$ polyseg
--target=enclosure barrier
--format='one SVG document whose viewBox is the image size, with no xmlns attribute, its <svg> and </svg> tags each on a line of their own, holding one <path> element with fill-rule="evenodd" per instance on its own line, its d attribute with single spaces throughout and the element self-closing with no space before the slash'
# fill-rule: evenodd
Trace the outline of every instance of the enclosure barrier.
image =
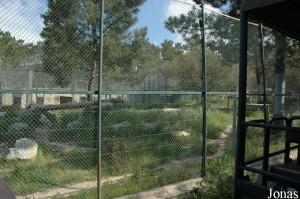
<svg viewBox="0 0 300 199">
<path fill-rule="evenodd" d="M 6 181 L 19 198 L 115 198 L 146 191 L 192 179 L 198 179 L 213 177 L 222 179 L 222 173 L 216 174 L 212 170 L 223 170 L 215 167 L 219 158 L 233 157 L 237 114 L 238 88 L 237 84 L 239 55 L 239 20 L 223 14 L 208 4 L 195 4 L 191 1 L 171 0 L 162 1 L 154 0 L 133 0 L 121 1 L 87 0 L 35 1 L 5 0 L 0 3 L 0 178 Z M 291 66 L 286 69 L 286 83 L 293 86 L 284 93 L 274 93 L 271 89 L 273 84 L 271 68 L 275 62 L 273 32 L 256 24 L 248 23 L 251 31 L 248 54 L 251 66 L 248 72 L 252 75 L 248 82 L 247 116 L 252 119 L 261 115 L 272 116 L 274 100 L 277 96 L 285 96 L 285 110 L 287 114 L 294 114 L 299 106 L 299 89 L 296 83 L 299 78 L 296 70 Z M 267 99 L 267 103 L 262 103 L 262 98 Z"/>
</svg>

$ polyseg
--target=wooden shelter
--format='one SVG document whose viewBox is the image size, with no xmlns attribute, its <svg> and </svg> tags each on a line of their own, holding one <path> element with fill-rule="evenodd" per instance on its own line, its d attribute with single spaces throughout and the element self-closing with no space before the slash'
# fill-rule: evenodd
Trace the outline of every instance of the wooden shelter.
<svg viewBox="0 0 300 199">
<path fill-rule="evenodd" d="M 239 0 L 238 3 L 240 7 L 240 65 L 239 88 L 239 110 L 236 157 L 235 190 L 235 198 L 242 199 L 246 198 L 261 199 L 269 198 L 270 192 L 281 191 L 286 193 L 289 191 L 300 191 L 300 146 L 300 128 L 292 126 L 296 120 L 300 120 L 300 116 L 286 117 L 281 117 L 269 119 L 265 117 L 264 119 L 251 121 L 246 121 L 247 72 L 247 56 L 248 34 L 248 20 L 254 21 L 262 25 L 270 28 L 297 40 L 300 40 L 300 24 L 296 21 L 300 19 L 300 0 Z M 245 160 L 245 148 L 248 131 L 249 128 L 263 129 L 264 136 L 263 141 L 263 156 L 250 160 Z M 284 132 L 285 138 L 285 146 L 284 150 L 270 152 L 270 136 L 277 131 Z M 284 157 L 281 164 L 270 164 L 272 158 L 278 157 L 282 153 Z M 298 150 L 298 161 L 290 158 L 290 150 Z M 257 176 L 262 181 L 259 183 L 251 179 L 253 175 Z M 296 144 L 291 148 L 291 143 Z M 261 165 L 256 167 L 252 165 Z"/>
</svg>

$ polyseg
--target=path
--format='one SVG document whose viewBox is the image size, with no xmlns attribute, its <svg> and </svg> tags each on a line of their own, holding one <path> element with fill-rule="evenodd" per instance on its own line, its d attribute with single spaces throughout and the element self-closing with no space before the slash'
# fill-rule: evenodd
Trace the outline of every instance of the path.
<svg viewBox="0 0 300 199">
<path fill-rule="evenodd" d="M 65 187 L 61 188 L 56 188 L 50 189 L 46 191 L 41 192 L 37 192 L 30 194 L 22 196 L 17 196 L 17 199 L 47 199 L 52 198 L 58 195 L 65 196 L 66 196 L 88 190 L 89 189 L 97 188 L 97 181 L 85 181 L 87 182 L 83 182 L 70 185 L 66 185 Z M 101 187 L 104 183 L 115 184 L 127 178 L 132 176 L 134 174 L 126 174 L 128 175 L 117 176 L 104 178 L 101 182 Z"/>
<path fill-rule="evenodd" d="M 153 190 L 142 192 L 121 197 L 115 199 L 160 199 L 177 198 L 177 197 L 193 190 L 194 187 L 198 187 L 200 182 L 204 179 L 201 178 L 195 178 L 197 179 L 193 179 L 161 187 L 153 189 Z M 210 140 L 209 143 L 217 143 L 219 146 L 218 151 L 214 154 L 210 156 L 206 158 L 210 160 L 220 157 L 224 156 L 226 147 L 226 141 L 228 137 L 228 135 L 231 129 L 231 126 L 227 126 L 223 131 L 222 135 L 218 139 Z M 170 168 L 174 168 L 174 166 L 179 166 L 197 164 L 197 163 L 201 164 L 201 157 L 196 157 L 198 158 L 189 158 L 182 160 L 174 160 L 159 167 L 159 168 L 163 168 L 167 169 Z"/>
<path fill-rule="evenodd" d="M 153 189 L 153 190 L 142 192 L 121 197 L 115 199 L 155 199 L 170 198 L 174 198 L 187 192 L 192 191 L 194 187 L 197 187 L 202 180 L 202 178 L 195 178 L 197 179 L 193 179 L 181 182 L 174 184 L 161 187 Z"/>
<path fill-rule="evenodd" d="M 198 177 L 197 179 L 193 179 L 166 186 L 160 187 L 150 191 L 134 194 L 127 196 L 121 197 L 118 199 L 137 199 L 141 198 L 145 199 L 149 198 L 153 199 L 164 198 L 171 198 L 192 190 L 202 179 Z M 37 192 L 23 196 L 18 196 L 17 199 L 47 199 L 52 198 L 58 195 L 65 196 L 78 193 L 90 189 L 97 188 L 97 181 L 85 181 L 87 182 L 82 182 L 63 187 L 64 188 L 56 188 L 50 189 L 46 191 L 41 192 Z M 219 146 L 218 151 L 214 154 L 206 158 L 210 160 L 215 159 L 224 155 L 225 151 L 226 140 L 231 127 L 229 126 L 224 129 L 222 134 L 219 139 L 210 140 L 209 143 L 217 143 Z M 193 158 L 188 158 L 181 160 L 174 160 L 157 167 L 158 169 L 162 168 L 165 169 L 184 166 L 191 165 L 197 163 L 201 164 L 201 157 L 195 157 Z M 133 174 L 128 174 L 120 176 L 112 177 L 107 177 L 101 181 L 101 186 L 105 183 L 115 184 L 129 177 L 133 176 Z"/>
<path fill-rule="evenodd" d="M 225 130 L 224 132 L 220 137 L 220 138 L 213 140 L 210 142 L 208 143 L 215 143 L 219 145 L 218 149 L 216 153 L 207 157 L 208 160 L 216 159 L 216 158 L 224 156 L 226 147 L 226 141 L 228 137 L 228 133 L 225 133 Z"/>
<path fill-rule="evenodd" d="M 226 141 L 228 137 L 229 131 L 230 133 L 231 126 L 229 126 L 224 129 L 222 134 L 221 134 L 220 138 L 214 139 L 209 141 L 208 143 L 214 143 L 218 145 L 219 146 L 217 151 L 215 154 L 208 156 L 207 157 L 208 160 L 211 160 L 224 156 L 225 152 L 226 145 Z M 176 167 L 187 166 L 191 165 L 200 164 L 202 163 L 202 158 L 200 155 L 199 157 L 185 158 L 186 159 L 177 160 L 173 160 L 166 163 L 157 167 L 157 169 L 168 169 Z"/>
</svg>

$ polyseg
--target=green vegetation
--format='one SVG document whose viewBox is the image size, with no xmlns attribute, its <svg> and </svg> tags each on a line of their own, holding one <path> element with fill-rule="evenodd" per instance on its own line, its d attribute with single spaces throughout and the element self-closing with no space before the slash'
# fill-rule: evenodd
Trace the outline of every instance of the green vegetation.
<svg viewBox="0 0 300 199">
<path fill-rule="evenodd" d="M 7 69 L 9 70 L 14 69 L 18 69 L 22 68 L 21 65 L 23 65 L 24 59 L 25 56 L 28 63 L 29 62 L 33 63 L 34 67 L 37 67 L 38 63 L 34 62 L 35 58 L 38 54 L 38 49 L 40 45 L 40 43 L 36 44 L 37 45 L 31 44 L 25 44 L 23 40 L 18 40 L 12 36 L 10 32 L 1 31 L 1 28 L 0 31 L 0 58 L 1 62 L 0 67 L 1 70 Z"/>
<path fill-rule="evenodd" d="M 187 158 L 201 157 L 201 136 L 202 126 L 201 121 L 202 115 L 199 103 L 191 101 L 182 102 L 170 110 L 155 106 L 142 109 L 138 106 L 123 103 L 103 111 L 102 172 L 104 176 L 116 176 L 130 173 L 134 175 L 127 180 L 125 185 L 106 185 L 110 191 L 104 192 L 110 197 L 145 190 L 199 176 L 199 164 L 174 167 L 169 165 L 172 160 L 183 160 Z M 40 144 L 37 159 L 30 161 L 13 160 L 1 162 L 0 176 L 9 182 L 18 195 L 49 189 L 87 180 L 96 180 L 97 153 L 96 148 L 96 112 L 92 107 L 87 109 L 42 111 L 38 109 L 28 112 L 11 112 L 0 119 L 0 125 L 2 129 L 9 129 L 12 124 L 17 121 L 29 125 L 25 136 L 35 139 L 37 128 L 46 130 L 49 134 L 51 142 L 62 143 L 77 147 L 70 151 L 46 143 Z M 208 112 L 209 118 L 209 139 L 217 139 L 225 127 L 230 125 L 232 117 L 230 113 L 215 110 Z M 208 155 L 214 155 L 219 148 L 216 143 L 209 143 L 208 148 Z M 46 115 L 54 125 L 49 127 L 41 122 L 40 118 L 42 114 Z M 12 146 L 16 138 L 10 138 Z M 12 120 L 9 124 L 8 119 Z"/>
<path fill-rule="evenodd" d="M 45 123 L 44 125 L 40 120 L 40 119 L 42 115 L 46 116 L 53 125 L 56 125 L 57 123 L 56 117 L 49 112 L 44 110 L 36 109 L 34 110 L 20 112 L 15 110 L 7 112 L 5 116 L 0 118 L 0 143 L 5 143 L 9 145 L 9 146 L 13 146 L 16 140 L 23 137 L 33 137 L 35 133 L 35 129 L 37 128 L 41 128 L 45 127 Z M 12 126 L 17 123 L 21 124 L 25 124 L 26 126 L 18 128 Z"/>
<path fill-rule="evenodd" d="M 110 198 L 143 191 L 189 179 L 199 176 L 199 163 L 189 164 L 183 164 L 179 166 L 172 165 L 172 160 L 182 160 L 201 156 L 201 135 L 202 127 L 201 120 L 202 116 L 200 103 L 196 100 L 187 100 L 173 104 L 172 109 L 168 110 L 161 105 L 147 106 L 147 109 L 143 109 L 138 105 L 133 105 L 123 102 L 103 110 L 102 175 L 107 176 L 118 176 L 131 173 L 134 175 L 116 184 L 105 184 L 102 193 L 106 198 Z M 16 121 L 28 124 L 27 137 L 35 137 L 35 128 L 48 129 L 39 119 L 42 114 L 46 115 L 55 125 L 49 131 L 51 141 L 76 146 L 76 149 L 69 151 L 64 150 L 52 145 L 44 144 L 40 145 L 37 160 L 29 161 L 14 160 L 8 161 L 1 160 L 0 176 L 9 182 L 18 195 L 30 193 L 84 181 L 96 180 L 96 169 L 97 161 L 95 121 L 96 113 L 92 107 L 87 109 L 42 111 L 37 109 L 32 112 L 24 112 L 20 114 L 12 112 L 0 119 L 0 127 L 8 129 Z M 207 191 L 206 187 L 197 188 L 186 196 L 181 196 L 186 198 L 204 196 L 204 198 L 217 198 L 223 194 L 229 199 L 232 192 L 232 185 L 233 152 L 232 134 L 229 134 L 225 150 L 226 156 L 208 161 L 208 176 L 204 182 L 209 185 L 209 189 L 215 191 Z M 232 120 L 232 112 L 226 108 L 225 100 L 211 98 L 210 103 L 210 109 L 208 113 L 208 139 L 218 139 L 225 127 L 231 126 Z M 262 153 L 261 141 L 263 134 L 261 130 L 249 129 L 246 146 L 247 158 L 254 158 Z M 88 190 L 84 192 L 70 196 L 68 198 L 87 198 L 95 196 L 96 190 Z M 271 145 L 271 151 L 279 149 L 283 146 L 282 137 L 278 135 Z M 208 145 L 208 155 L 213 155 L 218 151 L 219 145 L 213 142 Z M 253 112 L 248 115 L 250 119 L 256 119 L 262 116 L 260 112 Z M 149 124 L 146 129 L 144 124 Z M 180 132 L 188 133 L 181 135 Z"/>
<path fill-rule="evenodd" d="M 194 188 L 194 190 L 180 197 L 182 199 L 188 199 L 192 198 L 203 199 L 220 199 L 218 198 L 227 199 L 233 199 L 234 177 L 234 160 L 233 156 L 229 155 L 230 156 L 225 156 L 221 158 L 214 160 L 208 162 L 207 171 L 207 176 L 201 183 L 199 188 Z"/>
<path fill-rule="evenodd" d="M 102 196 L 109 199 L 143 191 L 156 188 L 162 186 L 190 179 L 199 176 L 199 165 L 193 165 L 186 167 L 176 168 L 176 175 L 173 169 L 168 169 L 157 171 L 138 173 L 134 176 L 128 179 L 124 182 L 116 185 L 109 185 L 107 184 L 103 186 L 102 191 Z M 67 197 L 67 199 L 91 198 L 95 198 L 96 194 L 96 190 L 92 190 Z M 60 198 L 66 198 L 64 197 L 57 197 Z"/>
<path fill-rule="evenodd" d="M 53 153 L 52 154 L 50 149 L 42 148 L 40 146 L 36 159 L 31 161 L 29 160 L 26 161 L 22 160 L 12 160 L 8 161 L 0 160 L 0 176 L 8 182 L 9 182 L 13 189 L 17 194 L 25 194 L 30 193 L 34 191 L 40 191 L 55 187 L 60 187 L 66 184 L 70 183 L 79 182 L 87 180 L 91 180 L 95 179 L 96 173 L 95 167 L 91 165 L 95 165 L 95 161 L 89 165 L 88 156 L 84 156 L 80 157 L 82 161 L 87 164 L 75 164 L 74 160 L 73 158 L 71 162 L 72 154 L 68 155 L 69 156 L 63 158 L 55 157 Z"/>
<path fill-rule="evenodd" d="M 102 162 L 101 166 L 103 177 L 134 174 L 127 179 L 114 185 L 106 184 L 103 189 L 104 198 L 111 198 L 154 188 L 199 176 L 199 163 L 177 166 L 172 165 L 172 161 L 190 159 L 201 157 L 202 114 L 200 96 L 195 96 L 187 100 L 179 100 L 180 96 L 150 96 L 144 95 L 135 103 L 128 103 L 118 98 L 112 107 L 104 108 L 102 118 Z M 200 44 L 202 39 L 199 31 L 201 10 L 194 6 L 187 14 L 169 17 L 165 24 L 167 30 L 181 35 L 184 42 L 176 43 L 167 39 L 158 45 L 150 43 L 147 27 L 133 28 L 137 19 L 139 8 L 146 0 L 115 0 L 106 1 L 104 19 L 104 31 L 103 82 L 109 91 L 118 84 L 129 90 L 148 90 L 199 91 L 202 83 L 201 74 Z M 45 111 L 38 109 L 31 111 L 6 110 L 1 107 L 1 111 L 7 111 L 6 115 L 0 118 L 0 143 L 12 147 L 17 139 L 24 137 L 36 139 L 40 136 L 40 132 L 45 132 L 47 138 L 40 144 L 37 158 L 32 161 L 13 160 L 9 161 L 0 160 L 0 177 L 8 181 L 18 195 L 49 189 L 87 180 L 96 180 L 97 158 L 97 111 L 93 108 L 84 108 L 76 110 L 59 110 Z M 100 1 L 96 0 L 75 1 L 69 0 L 60 1 L 48 0 L 48 9 L 42 16 L 44 23 L 44 28 L 41 34 L 43 41 L 36 44 L 27 44 L 15 38 L 8 32 L 0 31 L 0 70 L 32 70 L 48 74 L 55 88 L 74 88 L 72 80 L 80 81 L 81 89 L 90 90 L 96 87 L 97 67 L 99 60 L 99 34 L 101 29 L 99 19 Z M 236 91 L 238 68 L 238 22 L 212 13 L 207 15 L 207 26 L 215 31 L 207 31 L 207 40 L 208 84 L 209 91 Z M 230 133 L 226 146 L 226 157 L 209 161 L 207 178 L 204 186 L 183 197 L 224 198 L 232 198 L 233 174 L 233 137 Z M 287 64 L 294 66 L 299 62 L 297 51 L 299 47 L 293 41 L 272 32 L 266 32 L 266 63 L 267 79 L 272 79 L 274 65 L 277 73 L 299 74 L 299 69 L 293 67 L 287 68 Z M 232 124 L 232 114 L 224 99 L 212 96 L 209 100 L 208 123 L 208 139 L 218 139 L 224 129 Z M 261 74 L 257 43 L 257 29 L 249 26 L 250 35 L 254 35 L 249 43 L 249 90 L 259 90 L 261 86 Z M 259 129 L 249 129 L 246 146 L 247 158 L 255 158 L 262 154 L 263 131 Z M 271 151 L 281 149 L 283 145 L 282 136 L 278 134 L 272 137 Z M 94 189 L 67 198 L 94 198 L 96 193 Z M 208 155 L 215 155 L 220 146 L 213 142 L 208 145 Z M 290 75 L 286 85 L 298 88 L 296 75 Z M 258 111 L 247 115 L 249 119 L 262 118 L 262 113 Z M 220 6 L 228 7 L 226 0 L 210 0 Z M 43 114 L 53 125 L 44 124 L 40 119 Z M 14 123 L 27 124 L 25 128 L 11 128 Z M 274 82 L 269 80 L 266 87 L 273 88 Z M 292 105 L 297 102 L 297 98 L 286 102 Z M 233 2 L 230 13 L 236 12 Z M 159 84 L 159 88 L 151 88 L 152 84 Z M 289 57 L 279 61 L 277 57 Z M 285 52 L 289 44 L 291 49 Z M 91 96 L 87 95 L 87 100 L 91 100 Z M 167 107 L 175 110 L 163 110 Z M 158 78 L 151 82 L 152 77 Z"/>
</svg>

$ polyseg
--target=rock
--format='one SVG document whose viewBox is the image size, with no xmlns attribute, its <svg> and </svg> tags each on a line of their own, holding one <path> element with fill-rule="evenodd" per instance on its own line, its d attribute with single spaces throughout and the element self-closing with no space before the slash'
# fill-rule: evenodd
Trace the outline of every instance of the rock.
<svg viewBox="0 0 300 199">
<path fill-rule="evenodd" d="M 42 143 L 46 143 L 50 142 L 50 129 L 46 128 L 36 128 L 34 134 L 34 138 L 37 142 Z"/>
<path fill-rule="evenodd" d="M 5 148 L 8 148 L 8 145 L 5 143 L 0 143 L 0 149 L 3 148 L 1 149 Z"/>
<path fill-rule="evenodd" d="M 119 123 L 112 125 L 112 127 L 117 129 L 122 128 L 126 128 L 130 127 L 130 123 L 128 121 L 124 121 L 126 122 Z"/>
<path fill-rule="evenodd" d="M 40 119 L 39 120 L 41 123 L 46 125 L 50 127 L 53 125 L 51 121 L 48 119 L 46 115 L 42 114 Z"/>
<path fill-rule="evenodd" d="M 46 143 L 49 145 L 53 148 L 53 150 L 57 151 L 57 152 L 66 154 L 80 149 L 78 146 L 66 144 L 64 143 L 52 142 Z"/>
<path fill-rule="evenodd" d="M 164 107 L 163 112 L 175 112 L 180 110 L 177 108 L 165 108 Z"/>
<path fill-rule="evenodd" d="M 182 137 L 188 137 L 192 134 L 185 131 L 179 131 L 178 133 L 177 131 L 177 136 Z"/>
<path fill-rule="evenodd" d="M 15 147 L 16 148 L 11 148 L 9 149 L 9 153 L 6 157 L 6 159 L 10 160 L 15 159 L 19 159 L 26 160 L 35 159 L 36 155 L 37 157 L 38 144 L 34 141 L 27 138 L 22 138 L 18 140 L 16 140 Z"/>
<path fill-rule="evenodd" d="M 153 130 L 157 128 L 156 124 L 150 123 L 144 123 L 143 127 L 145 131 Z"/>
<path fill-rule="evenodd" d="M 101 106 L 103 110 L 104 109 L 111 109 L 113 107 L 113 103 L 109 102 L 102 102 Z"/>
<path fill-rule="evenodd" d="M 232 126 L 229 126 L 225 127 L 225 128 L 223 132 L 225 133 L 223 134 L 229 134 L 231 132 L 232 128 Z"/>
<path fill-rule="evenodd" d="M 41 106 L 36 104 L 31 104 L 28 108 L 29 111 L 33 111 L 39 108 Z"/>
<path fill-rule="evenodd" d="M 3 159 L 7 158 L 6 157 L 9 153 L 9 149 L 5 148 L 0 148 L 0 160 Z"/>
<path fill-rule="evenodd" d="M 12 128 L 18 131 L 21 131 L 27 129 L 29 126 L 25 123 L 14 123 L 12 126 Z"/>
<path fill-rule="evenodd" d="M 4 117 L 6 114 L 6 112 L 0 112 L 0 117 Z"/>
<path fill-rule="evenodd" d="M 80 121 L 76 120 L 74 121 L 73 121 L 67 124 L 67 128 L 73 129 L 80 128 L 82 127 L 82 123 Z"/>
</svg>

